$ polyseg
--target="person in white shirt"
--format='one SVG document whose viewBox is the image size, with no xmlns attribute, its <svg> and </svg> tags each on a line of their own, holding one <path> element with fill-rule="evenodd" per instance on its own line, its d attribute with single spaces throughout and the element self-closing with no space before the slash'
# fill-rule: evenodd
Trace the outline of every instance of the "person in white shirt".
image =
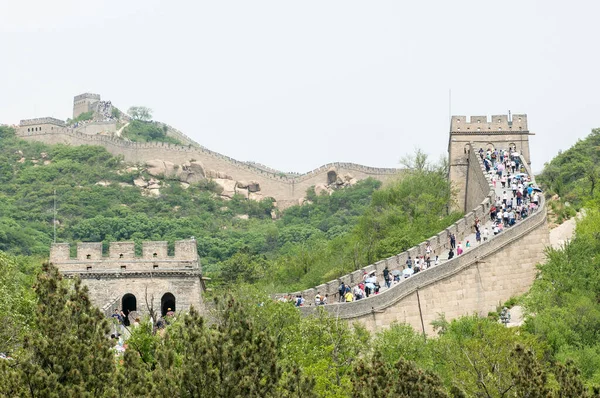
<svg viewBox="0 0 600 398">
<path fill-rule="evenodd" d="M 483 240 L 484 242 L 488 240 L 489 236 L 489 231 L 487 227 L 486 226 L 483 232 Z"/>
</svg>

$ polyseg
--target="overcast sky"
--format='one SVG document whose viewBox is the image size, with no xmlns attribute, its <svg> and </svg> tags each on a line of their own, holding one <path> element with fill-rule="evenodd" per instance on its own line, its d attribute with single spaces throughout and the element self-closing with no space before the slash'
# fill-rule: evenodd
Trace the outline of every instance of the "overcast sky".
<svg viewBox="0 0 600 398">
<path fill-rule="evenodd" d="M 177 127 L 206 147 L 240 160 L 254 160 L 281 170 L 304 172 L 329 162 L 345 161 L 383 167 L 397 167 L 399 158 L 419 146 L 435 158 L 447 152 L 449 121 L 449 88 L 452 92 L 452 113 L 463 115 L 528 113 L 534 169 L 539 171 L 544 163 L 600 125 L 600 33 L 598 29 L 599 1 L 349 1 L 264 1 L 52 0 L 0 0 L 0 123 L 16 124 L 22 118 L 52 116 L 64 119 L 72 115 L 73 95 L 93 91 L 125 111 L 130 105 L 145 105 L 154 110 L 154 118 Z"/>
</svg>

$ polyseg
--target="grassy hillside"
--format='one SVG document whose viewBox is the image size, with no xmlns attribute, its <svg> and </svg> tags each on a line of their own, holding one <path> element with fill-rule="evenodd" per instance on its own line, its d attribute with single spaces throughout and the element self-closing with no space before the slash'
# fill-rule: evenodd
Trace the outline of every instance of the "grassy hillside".
<svg viewBox="0 0 600 398">
<path fill-rule="evenodd" d="M 556 198 L 550 202 L 551 209 L 555 214 L 559 223 L 566 218 L 572 217 L 586 201 L 597 200 L 600 190 L 600 128 L 592 130 L 591 134 L 584 139 L 580 140 L 570 148 L 560 153 L 545 165 L 544 169 L 540 175 L 535 178 L 545 190 L 547 198 Z"/>
</svg>

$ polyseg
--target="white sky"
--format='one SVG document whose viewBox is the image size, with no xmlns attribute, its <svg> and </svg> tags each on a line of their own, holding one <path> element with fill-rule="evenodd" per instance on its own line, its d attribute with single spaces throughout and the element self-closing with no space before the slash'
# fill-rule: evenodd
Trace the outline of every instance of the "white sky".
<svg viewBox="0 0 600 398">
<path fill-rule="evenodd" d="M 154 109 L 154 118 L 175 126 L 206 147 L 241 160 L 253 160 L 286 171 L 304 172 L 329 162 L 346 161 L 382 167 L 397 167 L 399 158 L 419 146 L 436 158 L 448 150 L 448 90 L 452 89 L 452 113 L 466 115 L 528 113 L 534 169 L 539 171 L 545 162 L 600 125 L 600 33 L 597 28 L 600 3 L 593 1 L 367 1 L 283 1 L 160 1 L 0 0 L 0 123 L 16 124 L 22 118 L 52 116 L 64 119 L 71 116 L 73 95 L 94 91 L 125 111 L 130 105 L 144 105 Z"/>
</svg>

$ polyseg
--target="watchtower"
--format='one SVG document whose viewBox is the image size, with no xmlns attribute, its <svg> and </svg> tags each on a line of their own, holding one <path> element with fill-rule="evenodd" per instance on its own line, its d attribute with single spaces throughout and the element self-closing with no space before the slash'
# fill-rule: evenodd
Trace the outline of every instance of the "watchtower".
<svg viewBox="0 0 600 398">
<path fill-rule="evenodd" d="M 512 147 L 523 156 L 530 165 L 529 135 L 534 135 L 528 131 L 527 114 L 516 114 L 514 115 L 493 115 L 490 120 L 485 116 L 472 116 L 468 119 L 464 116 L 452 116 L 451 120 L 448 149 L 449 157 L 449 178 L 458 192 L 458 202 L 455 209 L 466 212 L 472 211 L 472 205 L 468 199 L 469 189 L 473 189 L 469 185 L 474 173 L 469 172 L 471 168 L 479 168 L 480 164 L 474 164 L 469 155 L 469 150 L 479 151 L 480 147 L 484 150 L 491 149 L 500 149 L 507 150 Z"/>
<path fill-rule="evenodd" d="M 100 101 L 101 97 L 99 94 L 88 93 L 84 93 L 74 97 L 73 112 L 73 119 L 77 118 L 81 114 L 92 110 L 91 105 L 96 102 Z"/>
<path fill-rule="evenodd" d="M 201 311 L 204 286 L 201 267 L 197 252 L 196 240 L 175 241 L 174 256 L 168 256 L 168 243 L 164 241 L 142 243 L 142 257 L 136 256 L 135 242 L 111 242 L 108 256 L 103 256 L 102 243 L 78 243 L 75 258 L 70 257 L 70 245 L 66 243 L 55 243 L 51 246 L 50 262 L 55 265 L 64 276 L 68 278 L 79 276 L 84 284 L 88 286 L 92 303 L 101 308 L 109 307 L 122 309 L 127 312 L 137 311 L 144 313 L 151 305 L 159 314 L 165 315 L 169 308 L 174 311 L 187 311 L 192 305 Z"/>
</svg>

